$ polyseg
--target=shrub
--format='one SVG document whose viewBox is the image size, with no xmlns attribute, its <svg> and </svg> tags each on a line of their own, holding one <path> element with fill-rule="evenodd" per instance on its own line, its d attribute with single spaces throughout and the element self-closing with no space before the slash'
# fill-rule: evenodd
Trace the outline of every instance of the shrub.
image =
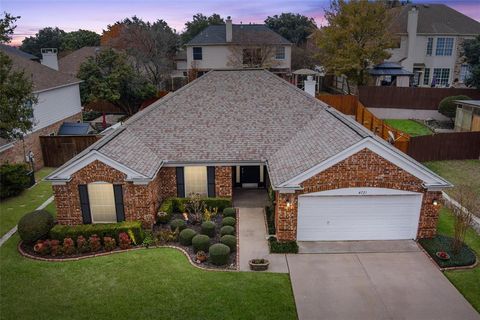
<svg viewBox="0 0 480 320">
<path fill-rule="evenodd" d="M 9 164 L 7 163 L 0 166 L 0 199 L 2 199 L 18 195 L 25 189 L 29 187 L 30 183 L 30 177 L 28 176 L 29 170 L 27 164 Z"/>
<path fill-rule="evenodd" d="M 88 241 L 89 243 L 89 247 L 92 252 L 94 252 L 99 251 L 101 247 L 100 238 L 95 234 L 94 234 L 90 236 Z"/>
<path fill-rule="evenodd" d="M 201 251 L 208 252 L 208 251 L 210 244 L 210 240 L 209 236 L 201 234 L 197 235 L 195 235 L 191 240 L 194 251 L 195 252 Z"/>
<path fill-rule="evenodd" d="M 50 243 L 50 254 L 53 256 L 57 256 L 61 254 L 62 252 L 62 247 L 59 240 L 51 240 Z"/>
<path fill-rule="evenodd" d="M 116 242 L 114 238 L 108 236 L 103 238 L 104 247 L 105 251 L 112 251 L 114 250 L 116 246 Z"/>
<path fill-rule="evenodd" d="M 228 263 L 230 253 L 230 249 L 227 245 L 220 243 L 218 243 L 213 245 L 209 247 L 210 260 L 213 264 L 218 265 L 224 265 Z"/>
<path fill-rule="evenodd" d="M 298 244 L 294 241 L 285 241 L 280 242 L 274 237 L 270 237 L 269 239 L 270 249 L 271 253 L 298 253 Z"/>
<path fill-rule="evenodd" d="M 132 240 L 128 234 L 124 232 L 123 232 L 119 234 L 119 246 L 122 250 L 129 249 L 131 245 L 132 241 Z"/>
<path fill-rule="evenodd" d="M 175 219 L 171 221 L 170 226 L 172 231 L 176 230 L 178 228 L 180 232 L 186 228 L 186 222 L 184 220 L 180 219 Z"/>
<path fill-rule="evenodd" d="M 67 255 L 71 255 L 75 253 L 76 253 L 75 244 L 72 238 L 65 238 L 63 241 L 63 249 L 62 247 L 63 253 L 65 253 Z"/>
<path fill-rule="evenodd" d="M 87 239 L 83 236 L 78 236 L 77 239 L 76 244 L 77 242 L 77 248 L 78 252 L 82 253 L 86 253 L 86 252 L 90 251 L 89 245 Z"/>
<path fill-rule="evenodd" d="M 234 217 L 236 216 L 236 212 L 235 208 L 231 207 L 228 207 L 223 210 L 223 216 L 226 217 Z"/>
<path fill-rule="evenodd" d="M 50 251 L 50 240 L 38 240 L 36 244 L 35 244 L 33 248 L 34 252 L 35 252 L 41 255 L 45 255 L 49 253 Z"/>
<path fill-rule="evenodd" d="M 231 227 L 235 226 L 236 222 L 235 218 L 231 217 L 227 217 L 223 218 L 222 222 L 222 226 L 233 226 Z"/>
<path fill-rule="evenodd" d="M 443 235 L 438 235 L 433 238 L 419 239 L 419 243 L 432 258 L 441 268 L 452 267 L 467 266 L 471 265 L 475 263 L 476 259 L 475 253 L 463 242 L 460 249 L 456 255 L 453 249 L 454 249 L 454 239 Z M 442 260 L 437 257 L 436 253 L 442 251 L 446 252 L 450 255 L 450 259 L 446 260 Z"/>
<path fill-rule="evenodd" d="M 203 222 L 201 226 L 201 233 L 210 237 L 214 237 L 215 233 L 215 230 L 216 226 L 214 222 L 210 221 L 205 221 L 207 222 Z"/>
<path fill-rule="evenodd" d="M 163 201 L 158 211 L 166 212 L 170 214 L 175 213 L 182 213 L 186 211 L 185 206 L 189 199 L 187 198 L 183 198 L 171 197 L 173 198 L 168 198 Z M 232 203 L 231 198 L 205 198 L 201 198 L 207 208 L 218 208 L 218 211 L 223 211 L 227 207 L 231 207 Z"/>
<path fill-rule="evenodd" d="M 235 228 L 231 226 L 223 226 L 220 231 L 221 236 L 228 235 L 234 235 L 235 233 Z"/>
<path fill-rule="evenodd" d="M 276 233 L 275 222 L 275 211 L 273 206 L 269 206 L 265 207 L 267 221 L 268 231 L 269 234 L 272 235 Z"/>
<path fill-rule="evenodd" d="M 75 239 L 81 236 L 88 238 L 93 235 L 97 235 L 101 239 L 107 236 L 115 238 L 118 243 L 120 233 L 124 232 L 128 234 L 130 232 L 137 243 L 141 243 L 143 241 L 144 233 L 141 222 L 137 221 L 123 221 L 125 222 L 102 224 L 89 224 L 72 226 L 60 225 L 55 225 L 50 231 L 50 238 L 53 239 L 62 240 L 67 237 Z"/>
<path fill-rule="evenodd" d="M 143 246 L 147 248 L 148 248 L 155 243 L 153 237 L 152 232 L 148 232 L 147 234 L 146 232 L 144 239 L 142 243 L 142 247 Z"/>
<path fill-rule="evenodd" d="M 191 245 L 192 243 L 192 239 L 197 233 L 193 230 L 188 228 L 183 230 L 182 230 L 179 235 L 179 240 L 180 244 L 187 246 Z"/>
<path fill-rule="evenodd" d="M 440 103 L 438 109 L 439 112 L 447 117 L 452 119 L 455 118 L 456 114 L 456 110 L 457 106 L 456 105 L 455 100 L 470 100 L 471 98 L 467 96 L 463 95 L 458 95 L 456 96 L 452 96 L 444 98 Z"/>
<path fill-rule="evenodd" d="M 162 245 L 169 242 L 174 242 L 178 240 L 179 231 L 178 227 L 175 231 L 167 230 L 160 230 L 156 235 L 157 242 Z"/>
<path fill-rule="evenodd" d="M 166 212 L 160 211 L 157 214 L 156 218 L 156 222 L 160 224 L 164 224 L 168 223 L 171 219 L 171 214 Z"/>
<path fill-rule="evenodd" d="M 203 221 L 210 221 L 215 218 L 218 214 L 218 208 L 214 207 L 216 208 L 205 208 L 204 210 L 203 217 Z"/>
<path fill-rule="evenodd" d="M 236 250 L 236 242 L 237 244 L 236 238 L 234 235 L 230 235 L 229 234 L 222 236 L 220 240 L 221 243 L 226 245 L 230 248 L 231 252 L 237 251 Z"/>
<path fill-rule="evenodd" d="M 39 210 L 28 213 L 21 218 L 18 224 L 18 231 L 19 235 L 24 242 L 29 243 L 33 243 L 39 239 L 46 238 L 49 232 L 54 225 L 54 219 L 52 215 L 47 211 L 43 210 Z M 56 240 L 62 240 L 66 237 L 61 238 Z"/>
</svg>

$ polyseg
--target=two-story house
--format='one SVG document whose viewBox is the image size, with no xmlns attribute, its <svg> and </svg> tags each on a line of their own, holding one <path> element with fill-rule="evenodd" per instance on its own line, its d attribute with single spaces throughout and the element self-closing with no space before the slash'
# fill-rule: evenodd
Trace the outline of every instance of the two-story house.
<svg viewBox="0 0 480 320">
<path fill-rule="evenodd" d="M 391 31 L 396 35 L 398 47 L 391 49 L 392 56 L 387 61 L 400 63 L 403 68 L 414 73 L 413 85 L 422 86 L 447 87 L 453 85 L 462 85 L 469 74 L 469 66 L 463 62 L 461 46 L 464 40 L 471 39 L 480 34 L 480 23 L 469 17 L 443 4 L 426 4 L 418 5 L 410 4 L 391 9 L 394 19 L 391 25 Z"/>
<path fill-rule="evenodd" d="M 186 44 L 187 60 L 187 66 L 188 70 L 196 70 L 201 74 L 212 69 L 255 68 L 259 67 L 268 69 L 276 74 L 283 75 L 290 73 L 291 67 L 291 51 L 292 43 L 264 25 L 254 24 L 232 24 L 232 19 L 228 17 L 225 25 L 213 25 L 206 28 L 190 41 Z"/>
</svg>

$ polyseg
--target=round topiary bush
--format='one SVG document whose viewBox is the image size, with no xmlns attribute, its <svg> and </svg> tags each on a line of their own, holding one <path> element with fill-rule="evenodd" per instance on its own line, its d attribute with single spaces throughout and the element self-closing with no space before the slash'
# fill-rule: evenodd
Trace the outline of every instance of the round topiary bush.
<svg viewBox="0 0 480 320">
<path fill-rule="evenodd" d="M 222 226 L 235 226 L 236 222 L 235 218 L 231 217 L 227 217 L 223 218 L 222 222 Z"/>
<path fill-rule="evenodd" d="M 193 237 L 197 234 L 194 230 L 188 228 L 183 230 L 182 230 L 179 235 L 179 240 L 180 244 L 187 246 L 191 245 Z"/>
<path fill-rule="evenodd" d="M 170 221 L 171 217 L 171 215 L 169 213 L 165 212 L 157 212 L 156 218 L 156 222 L 160 224 L 166 224 Z"/>
<path fill-rule="evenodd" d="M 201 228 L 201 233 L 210 237 L 214 237 L 215 233 L 215 230 L 216 226 L 214 222 L 210 221 L 206 221 L 202 223 Z"/>
<path fill-rule="evenodd" d="M 221 236 L 228 235 L 234 235 L 235 233 L 235 228 L 231 226 L 223 226 L 220 231 Z"/>
<path fill-rule="evenodd" d="M 236 251 L 236 242 L 237 244 L 236 238 L 234 235 L 230 235 L 228 234 L 223 236 L 222 236 L 220 240 L 221 243 L 226 245 L 230 248 L 231 252 Z"/>
<path fill-rule="evenodd" d="M 451 119 L 455 118 L 457 105 L 454 101 L 457 100 L 471 100 L 471 98 L 467 96 L 463 95 L 456 95 L 458 96 L 453 96 L 447 97 L 442 100 L 441 101 L 438 108 L 439 113 L 440 113 Z"/>
<path fill-rule="evenodd" d="M 226 217 L 234 217 L 236 216 L 236 212 L 235 208 L 231 207 L 228 207 L 223 210 L 223 216 Z"/>
<path fill-rule="evenodd" d="M 211 246 L 210 246 L 209 250 L 210 260 L 213 264 L 218 265 L 224 265 L 228 263 L 229 259 L 230 252 L 230 248 L 226 245 L 224 244 L 218 243 Z"/>
<path fill-rule="evenodd" d="M 175 231 L 178 227 L 179 231 L 181 231 L 186 228 L 186 224 L 184 220 L 180 219 L 175 219 L 170 222 L 171 230 L 174 231 Z"/>
<path fill-rule="evenodd" d="M 197 235 L 195 235 L 192 239 L 192 245 L 195 253 L 199 251 L 201 251 L 208 252 L 208 251 L 210 244 L 210 240 L 209 236 L 201 234 Z"/>
<path fill-rule="evenodd" d="M 33 243 L 38 240 L 46 237 L 54 225 L 54 219 L 52 215 L 47 211 L 43 210 L 39 210 L 28 213 L 21 218 L 18 224 L 18 232 L 22 240 L 27 243 Z"/>
</svg>

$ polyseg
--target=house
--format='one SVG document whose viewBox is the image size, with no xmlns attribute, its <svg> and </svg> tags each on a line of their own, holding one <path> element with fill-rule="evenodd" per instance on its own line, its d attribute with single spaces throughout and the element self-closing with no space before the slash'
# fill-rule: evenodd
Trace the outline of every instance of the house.
<svg viewBox="0 0 480 320">
<path fill-rule="evenodd" d="M 264 25 L 254 24 L 232 24 L 232 20 L 228 17 L 225 25 L 211 25 L 206 28 L 186 44 L 187 60 L 187 68 L 196 70 L 200 75 L 211 69 L 242 68 L 247 68 L 258 67 L 267 68 L 276 74 L 283 75 L 290 73 L 291 65 L 291 53 L 292 43 Z"/>
<path fill-rule="evenodd" d="M 462 131 L 472 132 L 476 131 L 480 131 L 480 100 L 456 100 L 457 106 L 455 120 L 455 131 L 461 132 Z"/>
<path fill-rule="evenodd" d="M 33 83 L 33 92 L 37 95 L 38 103 L 33 106 L 34 114 L 34 125 L 30 132 L 21 139 L 14 141 L 1 141 L 0 150 L 0 163 L 14 163 L 26 161 L 26 156 L 32 152 L 35 160 L 35 169 L 39 169 L 44 165 L 39 136 L 50 135 L 56 135 L 61 125 L 65 122 L 82 122 L 82 109 L 81 105 L 79 84 L 81 81 L 74 77 L 57 71 L 38 62 L 19 50 L 5 49 L 5 46 L 1 46 L 0 50 L 7 55 L 11 59 L 14 70 L 20 71 L 24 71 L 26 75 Z M 42 61 L 42 63 L 49 58 L 47 54 Z"/>
<path fill-rule="evenodd" d="M 408 239 L 435 236 L 441 190 L 451 185 L 417 162 L 374 135 L 353 120 L 272 73 L 265 70 L 214 70 L 159 100 L 126 121 L 123 125 L 100 140 L 48 176 L 47 180 L 52 182 L 57 209 L 57 218 L 60 224 L 70 225 L 140 219 L 147 228 L 152 225 L 161 202 L 168 197 L 184 197 L 194 193 L 210 197 L 235 197 L 235 188 L 273 188 L 276 198 L 276 235 L 281 240 L 337 240 Z"/>
<path fill-rule="evenodd" d="M 393 18 L 391 29 L 398 39 L 398 47 L 391 49 L 392 56 L 387 61 L 400 63 L 408 71 L 414 73 L 413 85 L 420 86 L 429 86 L 448 87 L 454 83 L 463 84 L 469 73 L 469 67 L 462 59 L 461 46 L 464 40 L 471 39 L 480 34 L 480 23 L 469 17 L 443 4 L 425 4 L 421 5 L 409 4 L 391 9 Z"/>
</svg>

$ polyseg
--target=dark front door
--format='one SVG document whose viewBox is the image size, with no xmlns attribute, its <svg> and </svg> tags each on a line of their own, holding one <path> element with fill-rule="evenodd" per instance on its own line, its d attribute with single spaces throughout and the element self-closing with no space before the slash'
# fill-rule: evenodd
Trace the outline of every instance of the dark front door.
<svg viewBox="0 0 480 320">
<path fill-rule="evenodd" d="M 259 183 L 260 181 L 260 167 L 258 166 L 241 166 L 240 168 L 241 172 L 240 176 L 241 180 L 241 183 Z"/>
</svg>

